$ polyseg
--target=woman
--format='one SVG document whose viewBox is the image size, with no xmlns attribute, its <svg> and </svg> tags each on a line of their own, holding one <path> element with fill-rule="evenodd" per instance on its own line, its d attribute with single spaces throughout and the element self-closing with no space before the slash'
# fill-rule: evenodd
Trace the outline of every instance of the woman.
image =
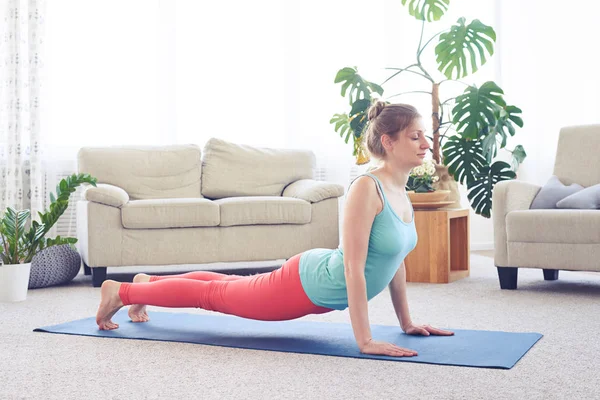
<svg viewBox="0 0 600 400">
<path fill-rule="evenodd" d="M 411 169 L 421 164 L 430 146 L 425 138 L 422 118 L 413 106 L 402 104 L 387 105 L 380 100 L 369 109 L 368 116 L 370 123 L 366 137 L 367 147 L 372 156 L 381 160 L 381 166 L 371 172 L 360 176 L 351 183 L 345 203 L 341 246 L 336 249 L 312 249 L 290 258 L 278 270 L 253 276 L 233 276 L 204 271 L 172 276 L 153 276 L 137 274 L 132 284 L 106 280 L 101 287 L 101 300 L 96 319 L 100 330 L 119 328 L 110 318 L 124 305 L 130 305 L 129 315 L 133 322 L 145 322 L 149 320 L 145 309 L 147 305 L 166 307 L 195 307 L 258 320 L 286 320 L 348 308 L 357 345 L 362 353 L 393 356 L 416 356 L 417 352 L 388 343 L 374 340 L 371 335 L 368 316 L 368 301 L 389 286 L 393 304 L 403 332 L 413 335 L 452 335 L 452 332 L 413 323 L 410 317 L 407 303 L 404 258 L 416 246 L 417 236 L 414 224 L 414 213 L 405 189 Z"/>
</svg>

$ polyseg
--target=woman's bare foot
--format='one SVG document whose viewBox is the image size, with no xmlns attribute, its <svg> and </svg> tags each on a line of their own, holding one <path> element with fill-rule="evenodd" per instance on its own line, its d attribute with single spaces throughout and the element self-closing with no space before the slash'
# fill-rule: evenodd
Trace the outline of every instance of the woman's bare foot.
<svg viewBox="0 0 600 400">
<path fill-rule="evenodd" d="M 132 322 L 145 322 L 149 321 L 149 317 L 146 311 L 146 305 L 136 304 L 130 306 L 128 314 Z M 133 283 L 138 283 L 149 282 L 150 278 L 150 275 L 139 273 L 141 274 L 136 274 L 133 280 Z"/>
<path fill-rule="evenodd" d="M 112 317 L 123 305 L 119 295 L 119 290 L 121 283 L 113 280 L 105 280 L 101 287 L 101 301 L 97 312 L 96 321 L 100 330 L 110 330 L 118 328 L 119 325 L 111 321 Z"/>
</svg>

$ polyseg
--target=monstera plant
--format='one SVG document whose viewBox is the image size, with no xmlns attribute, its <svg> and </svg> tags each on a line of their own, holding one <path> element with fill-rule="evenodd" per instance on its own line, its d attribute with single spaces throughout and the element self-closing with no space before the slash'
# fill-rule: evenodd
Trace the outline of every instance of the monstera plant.
<svg viewBox="0 0 600 400">
<path fill-rule="evenodd" d="M 469 200 L 476 213 L 487 218 L 491 216 L 492 191 L 495 184 L 500 181 L 514 179 L 516 170 L 527 156 L 520 144 L 510 150 L 506 148 L 508 135 L 515 136 L 516 127 L 522 127 L 521 109 L 505 102 L 503 90 L 492 80 L 478 86 L 465 83 L 459 80 L 476 72 L 493 55 L 496 34 L 493 28 L 476 19 L 468 23 L 462 18 L 449 28 L 437 33 L 423 43 L 424 24 L 440 20 L 449 7 L 450 0 L 400 0 L 412 16 L 421 22 L 421 32 L 415 62 L 402 68 L 387 68 L 395 72 L 379 85 L 364 79 L 355 67 L 346 67 L 338 71 L 334 83 L 341 83 L 341 95 L 349 98 L 350 112 L 334 115 L 330 122 L 335 125 L 335 131 L 348 143 L 351 136 L 353 140 L 353 153 L 359 165 L 369 161 L 363 146 L 363 138 L 368 126 L 367 110 L 376 98 L 386 101 L 390 98 L 409 93 L 423 93 L 431 96 L 432 136 L 428 136 L 432 143 L 432 157 L 436 163 L 445 165 L 456 181 L 467 186 Z M 383 86 L 389 81 L 403 73 L 422 80 L 431 90 L 401 92 L 385 98 Z M 437 40 L 435 51 L 438 79 L 427 70 L 421 60 L 421 55 L 433 40 Z M 461 82 L 465 84 L 464 92 L 455 97 L 440 100 L 440 89 L 449 81 Z M 499 160 L 493 161 L 501 148 L 512 153 L 510 164 Z"/>
</svg>

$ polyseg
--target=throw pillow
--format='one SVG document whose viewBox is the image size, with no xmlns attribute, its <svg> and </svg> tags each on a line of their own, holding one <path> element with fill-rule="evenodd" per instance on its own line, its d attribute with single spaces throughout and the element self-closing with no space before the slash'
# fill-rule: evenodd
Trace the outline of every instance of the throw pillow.
<svg viewBox="0 0 600 400">
<path fill-rule="evenodd" d="M 581 185 L 574 183 L 567 186 L 562 183 L 557 176 L 553 175 L 545 185 L 540 190 L 534 199 L 529 209 L 556 209 L 559 201 L 567 197 L 584 189 Z"/>
<path fill-rule="evenodd" d="M 587 209 L 600 209 L 600 183 L 595 185 L 591 186 L 584 189 L 566 197 L 557 203 L 557 208 Z"/>
</svg>

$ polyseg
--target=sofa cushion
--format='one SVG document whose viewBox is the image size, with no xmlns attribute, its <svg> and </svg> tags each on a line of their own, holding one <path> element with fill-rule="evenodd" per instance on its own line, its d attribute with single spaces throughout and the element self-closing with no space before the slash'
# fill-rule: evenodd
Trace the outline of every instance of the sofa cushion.
<svg viewBox="0 0 600 400">
<path fill-rule="evenodd" d="M 200 192 L 201 186 L 201 149 L 195 145 L 170 145 L 168 146 L 141 146 L 87 147 L 81 148 L 78 154 L 78 172 L 83 173 L 88 173 L 97 178 L 99 183 L 107 183 L 124 189 L 131 199 L 192 198 L 202 197 Z"/>
<path fill-rule="evenodd" d="M 552 176 L 544 186 L 540 190 L 531 203 L 530 209 L 556 209 L 557 202 L 572 194 L 577 192 L 583 189 L 583 186 L 573 183 L 567 186 L 561 182 L 557 176 Z"/>
<path fill-rule="evenodd" d="M 215 199 L 240 196 L 280 196 L 287 185 L 301 179 L 312 179 L 316 162 L 314 153 L 307 150 L 277 149 L 252 147 L 247 145 L 231 143 L 221 139 L 212 138 L 205 143 L 202 170 L 202 196 Z"/>
<path fill-rule="evenodd" d="M 509 212 L 506 217 L 507 242 L 559 243 L 600 244 L 600 210 L 578 210 L 557 209 L 553 210 L 521 210 Z"/>
<path fill-rule="evenodd" d="M 179 199 L 156 199 L 138 200 L 130 201 L 121 208 L 122 214 L 122 223 L 125 228 L 133 229 L 164 228 L 205 227 L 215 226 L 219 225 L 219 206 L 212 201 L 207 199 L 195 198 L 181 198 Z"/>
<path fill-rule="evenodd" d="M 586 188 L 573 194 L 568 196 L 561 200 L 556 204 L 557 208 L 584 209 L 600 209 L 600 183 Z"/>
<path fill-rule="evenodd" d="M 213 201 L 219 205 L 220 213 L 220 226 L 250 225 L 261 224 L 306 224 L 311 222 L 311 204 L 304 200 L 293 198 L 286 198 L 274 196 L 254 196 L 252 197 L 231 197 Z"/>
</svg>

